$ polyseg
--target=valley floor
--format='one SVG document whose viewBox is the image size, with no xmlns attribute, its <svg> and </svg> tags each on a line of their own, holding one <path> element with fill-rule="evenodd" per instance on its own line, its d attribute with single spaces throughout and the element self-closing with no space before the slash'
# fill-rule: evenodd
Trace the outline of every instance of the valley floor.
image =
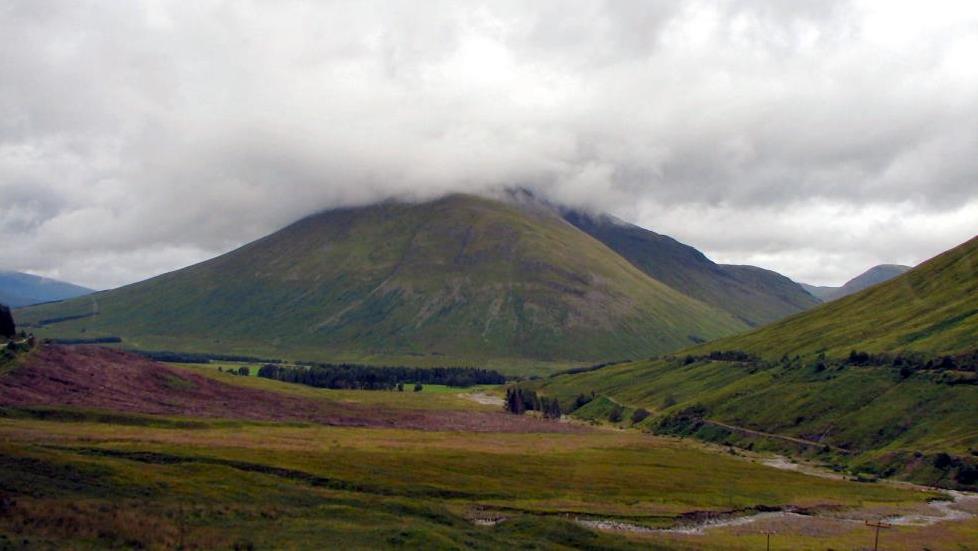
<svg viewBox="0 0 978 551">
<path fill-rule="evenodd" d="M 884 530 L 882 549 L 970 549 L 978 540 L 975 502 L 965 499 L 954 505 L 928 505 L 942 494 L 914 487 L 849 482 L 771 466 L 691 442 L 626 431 L 508 416 L 490 399 L 498 390 L 414 392 L 329 391 L 222 373 L 206 367 L 166 366 L 175 375 L 165 396 L 135 398 L 112 411 L 81 405 L 32 404 L 0 400 L 0 548 L 60 549 L 143 548 L 228 549 L 416 548 L 657 549 L 763 549 L 769 531 L 773 549 L 871 549 L 873 533 L 864 520 L 949 514 L 946 521 L 906 523 Z M 222 413 L 143 412 L 138 404 L 179 405 L 201 390 L 227 397 L 247 390 L 255 405 L 229 399 Z M 0 375 L 0 387 L 29 377 L 66 376 L 36 354 Z M 383 419 L 360 426 L 334 422 L 344 411 L 357 412 L 357 420 Z M 468 416 L 486 426 L 478 433 L 465 422 L 437 423 Z M 98 392 L 78 382 L 81 394 Z M 278 405 L 277 415 L 267 414 L 270 402 Z M 321 412 L 310 418 L 300 409 Z"/>
</svg>

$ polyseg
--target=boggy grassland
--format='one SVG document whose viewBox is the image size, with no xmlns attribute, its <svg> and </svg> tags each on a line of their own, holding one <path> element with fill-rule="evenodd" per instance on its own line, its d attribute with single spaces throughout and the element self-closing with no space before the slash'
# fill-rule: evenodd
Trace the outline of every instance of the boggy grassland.
<svg viewBox="0 0 978 551">
<path fill-rule="evenodd" d="M 871 532 L 858 521 L 832 522 L 832 516 L 876 518 L 920 509 L 937 494 L 915 488 L 827 479 L 770 467 L 753 460 L 683 440 L 653 437 L 642 433 L 508 416 L 459 392 L 383 392 L 322 390 L 218 372 L 209 368 L 169 366 L 168 393 L 155 401 L 178 403 L 202 414 L 146 413 L 74 406 L 5 404 L 0 429 L 0 548 L 95 548 L 280 549 L 365 548 L 486 549 L 522 547 L 532 549 L 751 549 L 763 544 L 763 530 L 777 529 L 775 540 L 794 549 L 857 548 L 871 544 Z M 978 539 L 978 521 L 970 518 L 928 526 L 900 526 L 886 532 L 887 549 L 920 549 L 923 541 L 933 549 L 965 549 Z M 791 517 L 691 534 L 646 530 L 690 525 L 712 515 L 735 517 L 780 509 L 796 511 Z M 228 402 L 221 415 L 188 405 L 189 395 L 220 388 Z M 0 374 L 0 383 L 12 375 L 43 377 L 47 367 L 35 352 Z M 490 430 L 474 432 L 435 422 L 467 415 L 484 420 L 506 418 Z M 383 419 L 360 426 L 332 422 L 330 416 L 304 417 L 296 409 L 313 407 L 317 412 L 355 411 L 359 420 Z M 229 399 L 240 391 L 255 399 L 255 410 L 265 411 L 275 399 L 284 413 L 279 417 L 255 416 L 246 403 Z M 388 424 L 392 414 L 433 421 L 428 426 Z"/>
</svg>

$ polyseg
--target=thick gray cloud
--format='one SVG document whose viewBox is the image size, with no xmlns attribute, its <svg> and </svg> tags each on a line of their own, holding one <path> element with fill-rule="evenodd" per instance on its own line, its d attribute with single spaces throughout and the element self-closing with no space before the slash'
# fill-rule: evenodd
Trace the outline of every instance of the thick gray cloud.
<svg viewBox="0 0 978 551">
<path fill-rule="evenodd" d="M 0 240 L 0 265 L 104 288 L 126 283 L 213 256 L 321 208 L 360 204 L 391 196 L 426 198 L 450 191 L 482 192 L 512 185 L 526 186 L 559 201 L 605 210 L 697 246 L 719 261 L 758 264 L 811 283 L 839 283 L 873 263 L 916 263 L 976 234 L 978 220 L 978 6 L 967 2 L 797 2 L 501 1 L 484 2 L 128 1 L 123 2 L 11 0 L 0 6 Z"/>
</svg>

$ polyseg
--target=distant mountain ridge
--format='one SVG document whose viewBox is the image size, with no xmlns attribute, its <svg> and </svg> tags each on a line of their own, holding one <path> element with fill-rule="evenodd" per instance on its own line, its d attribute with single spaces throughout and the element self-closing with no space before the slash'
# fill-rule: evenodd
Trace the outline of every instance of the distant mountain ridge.
<svg viewBox="0 0 978 551">
<path fill-rule="evenodd" d="M 912 269 L 910 266 L 890 264 L 876 265 L 863 273 L 850 280 L 840 287 L 822 286 L 816 286 L 805 284 L 801 284 L 804 289 L 817 298 L 824 302 L 838 299 L 855 293 L 903 274 Z"/>
<path fill-rule="evenodd" d="M 15 271 L 0 271 L 0 303 L 16 308 L 41 303 L 78 297 L 94 292 L 92 289 L 57 280 Z"/>
</svg>

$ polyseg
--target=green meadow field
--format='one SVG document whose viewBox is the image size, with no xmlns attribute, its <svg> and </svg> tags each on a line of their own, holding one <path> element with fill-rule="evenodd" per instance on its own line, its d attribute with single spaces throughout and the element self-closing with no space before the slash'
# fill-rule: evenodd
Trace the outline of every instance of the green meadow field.
<svg viewBox="0 0 978 551">
<path fill-rule="evenodd" d="M 0 419 L 0 548 L 302 549 L 342 548 L 494 549 L 518 546 L 530 549 L 751 549 L 764 537 L 760 528 L 731 526 L 690 535 L 660 530 L 697 523 L 706 517 L 749 517 L 761 511 L 799 510 L 817 523 L 838 514 L 888 515 L 921 507 L 938 494 L 916 488 L 828 479 L 764 466 L 758 458 L 684 440 L 579 423 L 546 422 L 503 414 L 499 407 L 472 398 L 500 395 L 500 388 L 452 389 L 434 386 L 421 392 L 335 391 L 221 373 L 212 366 L 175 365 L 167 367 L 186 380 L 174 389 L 213 383 L 277 398 L 283 409 L 306 403 L 415 415 L 497 415 L 532 427 L 509 425 L 504 430 L 479 432 L 391 427 L 342 426 L 296 421 L 255 421 L 241 418 L 247 411 L 231 410 L 226 417 L 152 415 L 74 407 L 4 407 Z M 871 534 L 863 527 L 821 529 L 787 523 L 779 529 L 793 549 L 823 549 L 826 542 L 849 549 L 863 544 Z M 964 543 L 978 533 L 978 523 L 967 521 L 940 536 Z M 929 536 L 932 527 L 900 527 L 908 541 Z"/>
</svg>

